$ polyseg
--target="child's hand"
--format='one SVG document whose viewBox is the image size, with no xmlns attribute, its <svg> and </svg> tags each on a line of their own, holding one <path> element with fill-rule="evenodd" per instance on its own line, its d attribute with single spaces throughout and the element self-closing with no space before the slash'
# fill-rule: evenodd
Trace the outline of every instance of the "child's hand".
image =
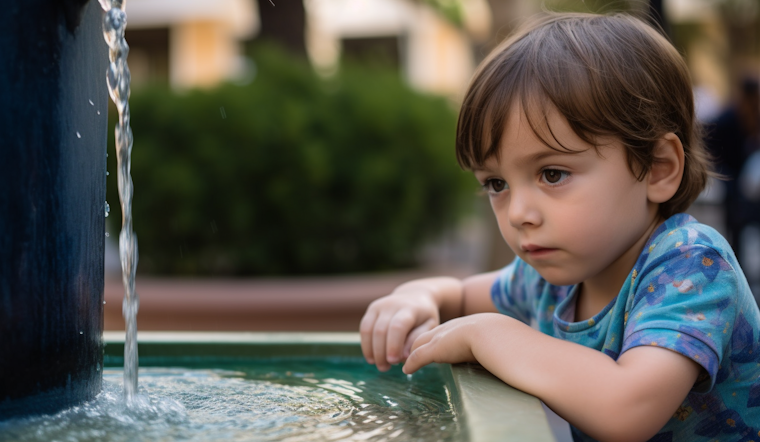
<svg viewBox="0 0 760 442">
<path fill-rule="evenodd" d="M 436 277 L 417 280 L 399 286 L 392 294 L 375 301 L 370 305 L 361 322 L 360 328 L 362 353 L 368 362 L 376 365 L 380 371 L 387 371 L 391 365 L 405 361 L 410 356 L 412 345 L 419 336 L 437 326 L 443 321 L 463 315 L 488 311 L 496 311 L 490 297 L 490 290 L 497 275 L 497 271 L 472 276 L 463 280 L 450 277 Z"/>
<path fill-rule="evenodd" d="M 404 373 L 410 374 L 422 367 L 433 362 L 440 363 L 455 363 L 475 361 L 472 349 L 473 339 L 477 339 L 477 335 L 484 323 L 498 315 L 491 313 L 484 313 L 459 318 L 451 320 L 423 334 L 414 342 L 411 353 L 407 359 L 403 369 Z"/>
<path fill-rule="evenodd" d="M 439 306 L 431 290 L 424 286 L 411 284 L 406 287 L 402 286 L 392 294 L 376 300 L 370 305 L 361 322 L 360 328 L 362 352 L 366 360 L 371 364 L 375 364 L 380 371 L 388 371 L 392 365 L 401 362 L 408 357 L 413 342 L 423 333 L 440 324 Z"/>
</svg>

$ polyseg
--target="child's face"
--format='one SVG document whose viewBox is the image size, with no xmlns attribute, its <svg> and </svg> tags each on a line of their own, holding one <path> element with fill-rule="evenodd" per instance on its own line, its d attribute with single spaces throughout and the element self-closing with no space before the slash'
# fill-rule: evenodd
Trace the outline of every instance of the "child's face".
<svg viewBox="0 0 760 442">
<path fill-rule="evenodd" d="M 568 153 L 549 148 L 534 134 L 521 111 L 513 111 L 509 116 L 501 144 L 499 160 L 494 157 L 487 160 L 482 169 L 475 170 L 476 177 L 486 188 L 503 237 L 516 254 L 533 267 L 549 282 L 556 285 L 569 285 L 592 280 L 617 289 L 630 271 L 647 239 L 658 223 L 657 205 L 647 200 L 647 180 L 637 181 L 628 167 L 624 148 L 619 140 L 609 138 L 598 150 L 578 137 L 572 130 L 564 117 L 554 110 L 547 119 L 554 136 L 566 147 L 580 153 Z"/>
</svg>

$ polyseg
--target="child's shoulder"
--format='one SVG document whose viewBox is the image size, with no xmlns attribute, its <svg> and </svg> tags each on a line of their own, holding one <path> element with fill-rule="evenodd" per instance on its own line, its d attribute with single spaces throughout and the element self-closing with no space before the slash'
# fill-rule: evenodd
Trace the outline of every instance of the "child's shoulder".
<svg viewBox="0 0 760 442">
<path fill-rule="evenodd" d="M 638 294 L 634 299 L 641 300 L 644 296 L 649 304 L 658 303 L 668 297 L 686 293 L 698 293 L 704 295 L 693 301 L 700 302 L 711 297 L 717 302 L 721 299 L 731 303 L 737 300 L 748 303 L 754 299 L 733 251 L 725 238 L 712 227 L 700 223 L 688 214 L 677 214 L 665 221 L 651 237 L 641 254 L 633 270 L 633 283 L 632 290 Z"/>
<path fill-rule="evenodd" d="M 692 216 L 684 213 L 680 213 L 670 217 L 662 223 L 650 238 L 642 253 L 641 259 L 652 262 L 661 258 L 697 256 L 703 253 L 717 254 L 732 265 L 736 265 L 736 258 L 727 240 L 713 227 L 700 223 Z"/>
</svg>

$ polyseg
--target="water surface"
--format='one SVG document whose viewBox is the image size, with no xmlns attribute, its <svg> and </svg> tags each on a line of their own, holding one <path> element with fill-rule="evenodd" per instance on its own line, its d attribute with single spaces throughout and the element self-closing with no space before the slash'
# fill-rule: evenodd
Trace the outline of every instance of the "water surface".
<svg viewBox="0 0 760 442">
<path fill-rule="evenodd" d="M 139 391 L 130 406 L 123 398 L 123 370 L 115 368 L 104 370 L 103 392 L 93 401 L 54 415 L 12 420 L 0 424 L 0 440 L 28 441 L 319 441 L 458 441 L 462 439 L 448 389 L 437 366 L 427 367 L 409 378 L 397 367 L 389 373 L 381 373 L 357 358 L 325 360 L 306 359 L 298 360 L 258 361 L 254 363 L 216 362 L 212 368 L 203 360 L 180 367 L 141 367 Z"/>
</svg>

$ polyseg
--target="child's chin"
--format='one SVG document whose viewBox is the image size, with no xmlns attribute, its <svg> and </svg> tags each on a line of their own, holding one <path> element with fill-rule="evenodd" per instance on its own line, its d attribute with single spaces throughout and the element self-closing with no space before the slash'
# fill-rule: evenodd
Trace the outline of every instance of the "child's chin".
<svg viewBox="0 0 760 442">
<path fill-rule="evenodd" d="M 548 282 L 553 285 L 558 286 L 567 286 L 579 284 L 581 281 L 576 277 L 578 276 L 569 275 L 563 272 L 557 272 L 556 269 L 536 269 L 541 276 Z"/>
</svg>

